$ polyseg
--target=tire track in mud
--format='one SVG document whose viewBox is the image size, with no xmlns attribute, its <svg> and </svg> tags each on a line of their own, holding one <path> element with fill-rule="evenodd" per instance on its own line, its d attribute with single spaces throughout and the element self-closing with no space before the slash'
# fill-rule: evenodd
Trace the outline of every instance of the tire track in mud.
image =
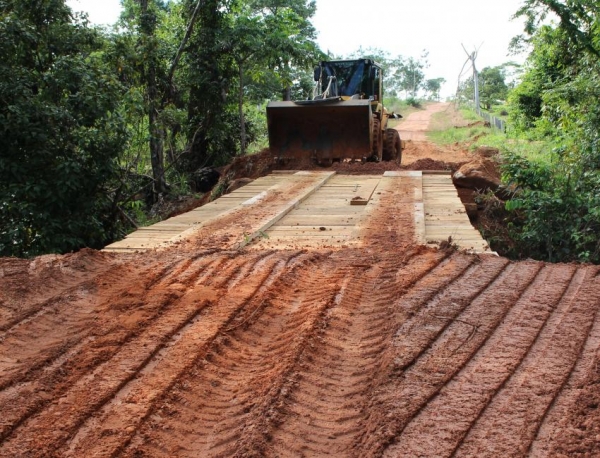
<svg viewBox="0 0 600 458">
<path fill-rule="evenodd" d="M 0 456 L 430 456 L 533 456 L 593 454 L 600 442 L 598 382 L 600 378 L 600 280 L 598 267 L 527 262 L 513 263 L 501 258 L 430 250 L 423 247 L 387 251 L 371 247 L 338 251 L 215 251 L 192 254 L 174 249 L 135 265 L 134 257 L 79 284 L 93 291 L 94 299 L 69 292 L 70 299 L 47 304 L 9 332 L 0 346 L 1 358 L 11 357 L 11 350 L 28 357 L 0 374 Z M 35 345 L 37 337 L 49 345 Z"/>
<path fill-rule="evenodd" d="M 137 283 L 142 282 L 142 288 L 151 289 L 153 279 L 161 278 L 161 273 L 156 273 L 157 265 L 152 263 L 144 268 L 140 266 L 134 267 L 133 263 L 123 263 L 109 264 L 103 259 L 100 267 L 91 267 L 91 272 L 84 275 L 78 275 L 76 280 L 61 278 L 59 287 L 53 283 L 57 281 L 55 274 L 48 284 L 44 284 L 44 291 L 40 293 L 41 299 L 33 299 L 22 298 L 23 305 L 20 309 L 20 313 L 4 323 L 0 329 L 0 344 L 7 339 L 16 334 L 27 335 L 39 333 L 36 326 L 44 330 L 53 328 L 44 324 L 44 320 L 54 320 L 67 318 L 79 304 L 87 300 L 91 301 L 93 296 L 101 294 L 104 286 L 110 285 L 111 290 L 121 285 L 123 295 L 127 295 L 127 288 L 135 287 L 131 282 L 132 271 L 137 267 Z M 129 279 L 130 284 L 123 288 L 122 281 L 123 277 Z M 169 265 L 160 272 L 167 272 L 172 269 L 173 265 Z M 46 288 L 55 292 L 54 293 L 46 292 Z M 60 276 L 68 276 L 63 271 Z"/>
<path fill-rule="evenodd" d="M 456 451 L 454 456 L 522 456 L 528 453 L 539 428 L 547 412 L 566 382 L 583 348 L 587 336 L 595 319 L 597 308 L 587 307 L 590 301 L 597 303 L 600 296 L 597 285 L 592 280 L 591 269 L 570 267 L 574 270 L 572 279 L 559 302 L 554 305 L 549 300 L 535 305 L 535 300 L 539 300 L 541 291 L 532 302 L 533 307 L 538 306 L 537 315 L 527 322 L 523 319 L 521 326 L 525 328 L 533 323 L 544 320 L 533 342 L 521 359 L 519 365 L 493 397 Z M 498 431 L 495 436 L 489 437 L 489 431 Z M 562 283 L 561 279 L 557 279 L 556 283 Z M 507 417 L 506 412 L 512 413 Z"/>
<path fill-rule="evenodd" d="M 585 376 L 576 379 L 582 383 L 576 387 L 576 396 L 570 396 L 569 401 L 573 401 L 564 417 L 560 419 L 560 426 L 552 440 L 549 449 L 552 451 L 548 454 L 536 454 L 540 449 L 532 450 L 532 456 L 597 456 L 600 449 L 600 394 L 598 387 L 600 383 L 600 349 L 596 346 L 593 355 L 588 354 L 584 355 L 591 357 L 592 361 Z M 590 340 L 597 345 L 600 329 L 596 326 Z"/>
<path fill-rule="evenodd" d="M 294 377 L 287 383 L 290 387 L 279 410 L 278 420 L 267 434 L 268 445 L 259 453 L 263 456 L 350 456 L 356 436 L 361 433 L 361 426 L 368 400 L 369 389 L 381 368 L 380 356 L 389 343 L 395 329 L 394 324 L 404 312 L 393 307 L 399 293 L 406 290 L 441 262 L 445 255 L 439 253 L 429 256 L 420 256 L 410 252 L 406 258 L 389 259 L 349 272 L 344 293 L 328 313 L 328 320 L 315 340 L 314 345 L 310 345 L 295 369 Z"/>
<path fill-rule="evenodd" d="M 553 330 L 561 321 L 550 314 L 554 308 L 569 305 L 575 294 L 585 281 L 585 274 L 564 266 L 543 268 L 536 277 L 532 277 L 534 270 L 527 267 L 527 262 L 512 265 L 514 270 L 498 288 L 490 289 L 490 299 L 496 298 L 496 306 L 492 312 L 496 316 L 486 327 L 479 322 L 477 330 L 485 330 L 480 336 L 473 334 L 472 343 L 476 346 L 471 352 L 474 356 L 448 384 L 415 416 L 401 432 L 392 446 L 386 450 L 386 456 L 414 456 L 425 453 L 439 456 L 462 455 L 460 447 L 463 439 L 477 422 L 489 403 L 524 360 L 537 356 L 536 348 L 543 341 L 549 342 L 542 332 L 555 321 Z M 516 446 L 500 452 L 489 450 L 490 430 L 498 440 L 506 444 L 506 425 L 491 427 L 483 428 L 486 436 L 480 444 L 480 449 L 466 451 L 465 456 L 512 456 L 508 451 L 515 453 Z M 514 420 L 511 409 L 504 408 L 502 418 L 510 422 Z M 514 304 L 506 300 L 520 291 L 519 298 Z M 527 441 L 524 449 L 517 453 L 520 457 L 527 451 Z M 513 284 L 520 278 L 526 281 L 521 285 Z M 485 317 L 483 308 L 475 316 Z M 539 269 L 540 264 L 532 263 L 532 267 Z M 528 427 L 534 427 L 538 423 L 533 422 Z M 521 405 L 529 405 L 525 399 Z M 524 291 L 522 285 L 526 285 L 528 290 Z M 512 437 L 520 435 L 514 431 Z M 462 366 L 454 362 L 455 367 Z"/>
<path fill-rule="evenodd" d="M 293 363 L 325 311 L 329 309 L 339 291 L 337 283 L 324 283 L 323 278 L 328 274 L 333 278 L 340 278 L 341 272 L 325 259 L 324 265 L 315 264 L 313 256 L 303 255 L 293 267 L 266 291 L 266 296 L 250 308 L 249 313 L 223 330 L 203 359 L 199 361 L 180 379 L 172 392 L 150 414 L 125 451 L 126 456 L 148 455 L 160 456 L 231 456 L 241 446 L 237 441 L 261 428 L 260 424 L 270 413 L 270 400 L 280 392 L 282 377 Z"/>
<path fill-rule="evenodd" d="M 23 327 L 51 313 L 56 314 L 60 313 L 58 309 L 71 302 L 76 302 L 82 299 L 82 296 L 93 286 L 95 278 L 92 274 L 90 279 L 81 279 L 77 281 L 64 282 L 61 286 L 52 286 L 59 291 L 55 293 L 42 293 L 34 300 L 29 300 L 23 297 L 23 307 L 17 306 L 14 313 L 8 313 L 4 314 L 0 328 L 0 343 Z M 107 277 L 117 278 L 112 270 L 107 273 Z"/>
<path fill-rule="evenodd" d="M 0 424 L 0 440 L 5 438 L 14 429 L 52 400 L 61 396 L 68 388 L 91 370 L 108 359 L 127 341 L 168 306 L 173 294 L 157 294 L 152 288 L 156 285 L 166 287 L 182 274 L 189 262 L 186 260 L 169 264 L 159 269 L 146 268 L 140 271 L 131 268 L 121 269 L 96 279 L 96 294 L 106 298 L 103 303 L 95 305 L 88 300 L 82 303 L 75 301 L 62 304 L 50 313 L 40 314 L 36 320 L 29 320 L 28 326 L 20 328 L 14 334 L 15 346 L 8 340 L 1 345 L 3 351 L 13 354 L 28 344 L 31 336 L 36 336 L 36 344 L 31 349 L 31 359 L 20 365 L 26 370 L 17 371 L 3 380 L 0 395 L 0 405 L 5 421 Z M 81 322 L 75 327 L 82 332 L 73 336 L 71 326 L 64 326 L 74 321 L 73 317 L 83 305 L 88 309 L 84 314 L 87 329 Z M 55 345 L 48 345 L 48 333 L 54 338 Z M 46 343 L 46 347 L 37 344 L 40 340 Z M 68 339 L 60 335 L 67 330 Z M 201 263 L 207 263 L 207 258 L 202 258 Z M 117 274 L 123 274 L 122 280 Z"/>
<path fill-rule="evenodd" d="M 12 258 L 0 259 L 0 281 L 2 286 L 0 290 L 0 340 L 6 331 L 40 310 L 44 305 L 61 296 L 68 296 L 70 290 L 76 290 L 78 285 L 85 283 L 110 269 L 114 268 L 114 261 L 110 255 L 100 254 L 92 250 L 85 249 L 78 253 L 63 256 L 51 255 L 40 256 L 31 260 L 19 260 Z"/>
<path fill-rule="evenodd" d="M 400 302 L 400 306 L 410 310 L 409 318 L 397 330 L 393 344 L 388 349 L 384 358 L 392 362 L 386 375 L 375 388 L 365 432 L 356 444 L 358 456 L 380 456 L 387 444 L 400 434 L 408 422 L 452 376 L 468 358 L 461 348 L 471 340 L 471 327 L 467 325 L 471 304 L 502 278 L 508 263 L 504 258 L 488 257 L 465 258 L 477 261 L 469 264 L 444 287 L 435 289 L 436 295 L 428 297 L 416 288 Z M 459 255 L 457 260 L 464 260 Z"/>
<path fill-rule="evenodd" d="M 225 268 L 219 272 L 218 281 L 212 282 L 213 277 L 209 277 L 199 288 L 192 288 L 190 295 L 185 293 L 185 286 L 170 275 L 151 281 L 151 289 L 140 296 L 133 295 L 124 299 L 122 304 L 112 309 L 119 321 L 123 319 L 122 307 L 126 306 L 132 309 L 136 332 L 116 336 L 108 330 L 107 339 L 117 339 L 112 346 L 108 346 L 110 354 L 74 381 L 66 380 L 67 387 L 60 398 L 60 403 L 55 400 L 34 413 L 28 412 L 28 416 L 2 445 L 0 452 L 28 448 L 23 441 L 29 442 L 25 438 L 37 437 L 36 445 L 46 451 L 56 449 L 76 432 L 77 428 L 98 408 L 111 400 L 112 396 L 137 376 L 146 364 L 164 348 L 175 335 L 202 313 L 218 294 L 217 288 L 224 285 L 240 271 L 239 262 L 225 255 Z M 280 261 L 275 256 L 267 253 L 250 260 L 254 265 L 263 263 L 255 277 L 241 286 L 240 293 L 227 296 L 217 303 L 223 308 L 215 307 L 215 318 L 227 319 L 227 309 L 235 313 L 236 307 L 243 307 L 244 301 L 259 289 L 262 283 L 272 277 L 274 264 Z M 145 328 L 140 324 L 140 310 L 134 307 L 147 305 L 139 300 L 145 299 L 157 305 Z M 64 417 L 62 427 L 54 430 L 49 426 L 56 416 Z M 215 259 L 214 266 L 224 265 L 223 259 Z M 105 341 L 101 347 L 105 349 L 109 342 Z M 173 273 L 180 275 L 180 269 L 175 269 Z"/>
<path fill-rule="evenodd" d="M 583 437 L 586 430 L 590 430 L 592 425 L 599 425 L 598 402 L 593 400 L 594 397 L 599 398 L 598 389 L 592 389 L 592 399 L 585 399 L 587 394 L 584 387 L 593 387 L 598 386 L 598 363 L 600 359 L 599 349 L 600 345 L 600 299 L 596 298 L 595 316 L 580 354 L 568 379 L 554 401 L 549 407 L 545 417 L 539 428 L 529 451 L 530 455 L 535 457 L 580 454 L 588 453 L 600 447 L 600 432 L 591 431 L 590 437 Z M 598 271 L 596 267 L 596 275 L 592 281 L 596 290 L 600 290 Z M 593 379 L 596 371 L 596 380 Z"/>
<path fill-rule="evenodd" d="M 236 299 L 236 293 L 230 293 L 228 297 L 222 297 L 201 316 L 197 315 L 178 332 L 171 341 L 162 347 L 136 376 L 122 388 L 104 407 L 85 422 L 69 445 L 69 449 L 60 453 L 68 456 L 111 455 L 124 446 L 139 423 L 147 417 L 154 403 L 181 378 L 196 361 L 204 356 L 217 336 L 232 323 L 232 318 L 243 316 L 247 309 L 253 309 L 264 300 L 264 296 L 275 281 L 282 276 L 285 270 L 300 255 L 296 253 L 283 256 L 271 254 L 252 264 L 247 263 L 241 268 L 231 269 L 231 275 L 224 275 L 221 271 L 218 276 L 210 277 L 207 282 L 213 288 L 218 287 L 225 291 L 243 291 L 237 294 L 241 300 Z M 207 292 L 195 285 L 193 295 L 207 296 Z"/>
</svg>

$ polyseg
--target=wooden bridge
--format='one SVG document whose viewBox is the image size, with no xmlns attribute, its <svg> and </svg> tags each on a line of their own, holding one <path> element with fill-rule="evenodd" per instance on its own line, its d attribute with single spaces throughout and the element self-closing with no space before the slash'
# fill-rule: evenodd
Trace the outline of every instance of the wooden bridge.
<svg viewBox="0 0 600 458">
<path fill-rule="evenodd" d="M 225 219 L 243 219 L 257 221 L 247 224 L 228 247 L 252 245 L 258 248 L 284 249 L 289 247 L 305 248 L 361 246 L 364 242 L 360 235 L 361 227 L 369 223 L 370 215 L 379 207 L 386 204 L 383 198 L 386 192 L 399 189 L 402 184 L 408 191 L 401 204 L 410 209 L 414 214 L 412 238 L 416 244 L 452 243 L 460 249 L 475 253 L 491 252 L 489 246 L 470 222 L 464 207 L 453 184 L 449 173 L 412 171 L 386 172 L 382 175 L 340 175 L 333 172 L 281 171 L 258 179 L 245 186 L 192 211 L 135 231 L 125 238 L 106 247 L 106 251 L 122 252 L 141 251 L 167 247 L 175 242 L 194 237 L 200 231 Z"/>
</svg>

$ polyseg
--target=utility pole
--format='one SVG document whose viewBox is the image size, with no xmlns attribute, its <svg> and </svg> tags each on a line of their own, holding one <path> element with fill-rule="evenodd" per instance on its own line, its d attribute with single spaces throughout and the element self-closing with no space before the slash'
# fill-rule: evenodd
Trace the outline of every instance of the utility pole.
<svg viewBox="0 0 600 458">
<path fill-rule="evenodd" d="M 478 73 L 476 68 L 475 61 L 477 53 L 474 51 L 471 56 L 473 70 L 474 88 L 474 92 L 475 106 L 477 111 L 479 111 L 480 107 L 479 92 L 479 88 Z"/>
<path fill-rule="evenodd" d="M 479 112 L 480 106 L 479 89 L 478 74 L 475 63 L 478 53 L 478 49 L 473 51 L 472 53 L 469 53 L 463 45 L 462 46 L 468 57 L 467 61 L 471 60 L 471 65 L 473 70 L 474 92 L 474 98 L 475 108 L 477 112 Z"/>
</svg>

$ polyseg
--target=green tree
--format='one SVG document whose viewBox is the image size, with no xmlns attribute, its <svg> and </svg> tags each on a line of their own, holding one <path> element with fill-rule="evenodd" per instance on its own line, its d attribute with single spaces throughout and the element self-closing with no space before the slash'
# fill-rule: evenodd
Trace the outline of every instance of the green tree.
<svg viewBox="0 0 600 458">
<path fill-rule="evenodd" d="M 544 165 L 532 164 L 517 155 L 507 155 L 504 168 L 506 180 L 514 185 L 516 191 L 514 196 L 506 205 L 510 218 L 509 226 L 518 249 L 523 255 L 554 261 L 582 260 L 600 263 L 600 241 L 597 235 L 600 231 L 600 111 L 598 103 L 600 96 L 600 63 L 598 54 L 600 42 L 600 8 L 596 1 L 549 1 L 528 0 L 517 14 L 528 18 L 526 36 L 519 41 L 528 43 L 532 48 L 521 83 L 509 95 L 511 119 L 516 131 L 533 138 L 544 137 L 554 145 L 552 161 Z M 540 25 L 540 21 L 550 14 L 558 15 L 559 25 Z"/>
<path fill-rule="evenodd" d="M 546 25 L 539 28 L 534 36 L 530 40 L 532 50 L 528 58 L 525 72 L 516 88 L 510 94 L 508 98 L 512 125 L 521 132 L 525 132 L 538 126 L 540 133 L 548 134 L 547 124 L 541 122 L 544 112 L 550 115 L 550 111 L 544 109 L 544 97 L 561 86 L 563 82 L 570 80 L 573 75 L 573 70 L 578 67 L 578 52 L 569 41 L 564 31 L 550 26 Z"/>
<path fill-rule="evenodd" d="M 125 128 L 116 108 L 123 89 L 104 64 L 100 54 L 104 39 L 98 31 L 88 28 L 85 20 L 74 21 L 70 10 L 62 0 L 26 2 L 18 0 L 0 0 L 0 152 L 0 255 L 30 256 L 51 252 L 65 252 L 85 246 L 100 247 L 114 235 L 116 209 L 111 198 L 111 185 L 116 175 L 116 159 L 126 143 Z"/>
<path fill-rule="evenodd" d="M 489 110 L 492 105 L 496 105 L 501 101 L 505 101 L 507 97 L 508 87 L 505 81 L 506 76 L 504 66 L 498 66 L 496 67 L 485 67 L 479 74 L 479 81 L 480 99 L 481 103 L 485 109 Z"/>
<path fill-rule="evenodd" d="M 119 32 L 113 35 L 106 54 L 115 71 L 126 85 L 134 100 L 123 99 L 123 110 L 136 113 L 130 125 L 135 134 L 136 142 L 140 144 L 139 133 L 147 144 L 147 150 L 152 170 L 152 184 L 154 200 L 160 195 L 169 191 L 166 180 L 165 153 L 169 161 L 169 167 L 175 165 L 177 153 L 173 150 L 176 139 L 181 130 L 182 114 L 185 103 L 180 86 L 178 68 L 188 37 L 188 33 L 193 27 L 194 21 L 193 17 L 187 27 L 181 17 L 181 5 L 154 0 L 124 0 Z M 141 113 L 137 94 L 143 94 Z"/>
<path fill-rule="evenodd" d="M 358 50 L 350 54 L 347 58 L 352 59 L 365 58 L 369 58 L 374 60 L 381 65 L 384 76 L 384 92 L 392 97 L 399 97 L 401 92 L 405 91 L 405 97 L 416 97 L 417 93 L 420 89 L 425 89 L 425 75 L 424 71 L 429 65 L 427 59 L 429 54 L 425 49 L 419 59 L 411 57 L 407 58 L 400 55 L 393 57 L 389 52 L 376 48 L 370 48 L 363 49 L 361 46 Z"/>
<path fill-rule="evenodd" d="M 513 45 L 517 46 L 524 41 L 528 42 L 529 38 L 535 36 L 538 29 L 545 19 L 554 14 L 559 18 L 559 27 L 571 43 L 598 58 L 600 57 L 600 40 L 598 36 L 599 30 L 600 6 L 596 0 L 526 0 L 514 16 L 526 18 L 525 35 L 518 36 L 513 41 Z"/>
<path fill-rule="evenodd" d="M 441 86 L 447 81 L 443 78 L 436 78 L 434 79 L 429 79 L 425 81 L 424 88 L 429 95 L 431 99 L 439 101 L 440 97 Z"/>
<path fill-rule="evenodd" d="M 310 66 L 320 54 L 314 42 L 315 31 L 309 19 L 315 13 L 315 3 L 295 0 L 252 0 L 238 2 L 237 6 L 231 10 L 232 24 L 229 33 L 230 39 L 227 46 L 230 50 L 238 71 L 238 111 L 240 122 L 240 154 L 244 155 L 247 141 L 246 134 L 246 122 L 243 108 L 247 84 L 251 82 L 255 83 L 267 78 L 267 73 L 271 73 L 279 80 L 284 99 L 291 99 L 291 88 L 294 82 L 295 69 Z"/>
<path fill-rule="evenodd" d="M 385 64 L 384 73 L 384 87 L 385 93 L 399 99 L 402 91 L 402 82 L 403 80 L 402 73 L 405 67 L 405 57 L 398 55 L 397 56 L 389 58 Z"/>
<path fill-rule="evenodd" d="M 404 64 L 405 58 L 400 55 L 392 58 L 389 52 L 376 48 L 370 48 L 363 49 L 361 46 L 358 50 L 350 54 L 347 58 L 352 59 L 367 58 L 372 59 L 381 65 L 384 78 L 383 83 L 384 89 L 384 93 L 392 97 L 399 97 L 399 94 L 402 90 L 401 83 L 403 79 Z"/>
<path fill-rule="evenodd" d="M 255 65 L 262 60 L 257 57 L 264 45 L 266 29 L 264 29 L 263 16 L 253 14 L 246 5 L 238 10 L 231 32 L 231 40 L 229 45 L 232 50 L 233 58 L 237 67 L 238 75 L 238 110 L 240 129 L 240 154 L 244 155 L 246 151 L 247 139 L 246 122 L 244 112 L 244 104 L 246 81 L 246 73 L 261 71 Z"/>
<path fill-rule="evenodd" d="M 192 171 L 202 166 L 225 164 L 236 152 L 239 127 L 235 100 L 231 100 L 229 96 L 237 75 L 234 61 L 228 46 L 228 38 L 231 25 L 230 3 L 219 0 L 205 0 L 200 8 L 197 17 L 197 24 L 190 36 L 185 54 L 182 56 L 185 88 L 188 95 L 186 130 L 187 142 L 189 146 L 184 165 L 186 170 Z M 185 0 L 183 13 L 186 22 L 190 22 L 197 5 L 197 1 Z"/>
<path fill-rule="evenodd" d="M 166 190 L 166 184 L 164 168 L 164 132 L 158 120 L 159 115 L 162 110 L 161 101 L 164 90 L 161 86 L 161 78 L 164 84 L 165 76 L 158 74 L 162 71 L 159 53 L 159 41 L 156 33 L 158 20 L 158 3 L 154 0 L 139 0 L 138 38 L 138 44 L 143 59 L 141 67 L 142 75 L 146 89 L 150 155 L 153 173 L 155 194 L 163 194 Z"/>
<path fill-rule="evenodd" d="M 417 59 L 410 57 L 404 61 L 404 64 L 400 67 L 399 72 L 400 75 L 399 86 L 401 90 L 405 91 L 406 97 L 416 98 L 418 92 L 422 87 L 425 80 L 425 75 L 424 71 L 429 65 L 427 59 L 428 55 L 428 51 L 423 51 L 422 55 Z"/>
<path fill-rule="evenodd" d="M 266 68 L 273 72 L 280 81 L 285 100 L 289 98 L 289 92 L 294 83 L 299 71 L 302 75 L 306 69 L 311 69 L 317 61 L 323 59 L 324 55 L 315 43 L 316 32 L 310 20 L 316 11 L 316 0 L 254 0 L 250 1 L 256 12 L 264 16 L 266 35 L 264 50 L 266 59 Z"/>
</svg>

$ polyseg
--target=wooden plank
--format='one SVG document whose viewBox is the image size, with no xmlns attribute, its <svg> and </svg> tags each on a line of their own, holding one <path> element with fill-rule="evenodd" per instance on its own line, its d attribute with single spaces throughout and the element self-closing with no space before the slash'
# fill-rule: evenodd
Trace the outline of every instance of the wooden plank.
<svg viewBox="0 0 600 458">
<path fill-rule="evenodd" d="M 183 238 L 215 218 L 224 216 L 243 205 L 252 205 L 266 196 L 267 191 L 292 181 L 289 176 L 274 177 L 270 176 L 255 180 L 250 188 L 244 187 L 237 190 L 201 207 L 161 222 L 155 227 L 141 229 L 129 235 L 124 239 L 105 247 L 106 251 L 116 250 L 120 251 L 129 250 L 143 250 L 163 246 L 168 242 Z M 309 174 L 316 177 L 317 181 L 325 175 L 329 176 L 336 172 L 308 172 L 302 175 L 302 179 Z"/>
<path fill-rule="evenodd" d="M 453 191 L 445 191 L 432 193 L 426 190 L 423 190 L 423 195 L 426 196 L 431 200 L 443 200 L 460 204 L 461 202 L 459 197 L 457 193 Z"/>
<path fill-rule="evenodd" d="M 305 237 L 309 236 L 313 237 L 317 236 L 321 237 L 344 236 L 350 236 L 354 227 L 342 226 L 328 227 L 322 226 L 323 230 L 318 227 L 312 227 L 306 226 L 302 227 L 274 226 L 265 233 L 270 237 L 278 236 L 297 237 Z"/>
<path fill-rule="evenodd" d="M 432 227 L 432 228 L 440 226 L 441 227 L 451 227 L 455 226 L 459 224 L 463 226 L 466 222 L 462 220 L 456 220 L 450 221 L 443 219 L 435 219 L 425 218 L 425 222 L 427 226 L 428 227 Z"/>
<path fill-rule="evenodd" d="M 151 238 L 158 239 L 160 238 L 164 239 L 168 239 L 180 232 L 178 231 L 146 231 L 138 230 L 131 233 L 126 236 L 126 238 Z"/>
<path fill-rule="evenodd" d="M 334 216 L 330 215 L 299 215 L 294 212 L 292 212 L 282 219 L 278 224 L 293 226 L 334 226 L 338 225 L 345 226 L 354 226 L 359 219 L 358 215 L 351 216 L 343 215 L 338 215 Z"/>
<path fill-rule="evenodd" d="M 187 225 L 183 226 L 181 226 L 173 228 L 154 228 L 153 226 L 143 227 L 138 229 L 134 232 L 130 233 L 133 234 L 160 234 L 172 232 L 177 232 L 181 230 L 181 227 L 187 227 Z"/>
<path fill-rule="evenodd" d="M 382 175 L 385 177 L 422 177 L 423 172 L 421 171 L 387 171 Z"/>
<path fill-rule="evenodd" d="M 435 171 L 435 173 L 423 173 L 423 196 L 425 215 L 425 237 L 428 243 L 438 243 L 442 241 L 447 241 L 449 236 L 459 248 L 479 252 L 490 251 L 487 243 L 481 236 L 478 230 L 473 227 L 470 221 L 449 173 L 445 171 Z"/>
<path fill-rule="evenodd" d="M 435 176 L 438 175 L 446 175 L 451 177 L 452 172 L 449 170 L 425 170 L 421 172 L 423 173 L 423 175 Z"/>
<path fill-rule="evenodd" d="M 370 200 L 375 190 L 380 183 L 380 179 L 371 179 L 363 183 L 360 190 L 356 190 L 352 198 L 351 196 L 350 203 L 352 205 L 366 205 Z"/>
<path fill-rule="evenodd" d="M 457 241 L 465 239 L 466 240 L 478 240 L 483 241 L 479 233 L 465 233 L 453 231 L 447 231 L 449 232 L 430 233 L 426 233 L 425 240 L 445 240 L 452 236 L 453 240 Z"/>
<path fill-rule="evenodd" d="M 476 235 L 469 236 L 457 234 L 451 235 L 453 234 L 442 234 L 438 235 L 427 236 L 426 241 L 447 240 L 450 238 L 460 245 L 463 240 L 465 243 L 470 242 L 484 243 L 483 239 L 482 239 Z"/>
<path fill-rule="evenodd" d="M 326 203 L 335 202 L 340 203 L 349 202 L 351 198 L 354 194 L 346 193 L 343 194 L 339 193 L 334 193 L 330 194 L 326 193 L 319 193 L 318 197 L 313 195 L 310 199 L 307 200 L 306 204 L 315 203 Z"/>
<path fill-rule="evenodd" d="M 325 200 L 321 202 L 314 201 L 314 200 L 306 205 L 305 209 L 324 209 L 322 210 L 331 209 L 343 208 L 350 205 L 350 199 L 344 199 L 342 200 Z"/>
<path fill-rule="evenodd" d="M 238 244 L 238 248 L 241 248 L 247 245 L 255 239 L 268 231 L 269 228 L 275 224 L 290 212 L 299 206 L 302 202 L 308 198 L 335 175 L 335 172 L 322 173 L 323 176 L 318 180 L 297 198 L 287 203 L 283 210 L 279 212 L 271 218 L 257 230 L 255 231 Z M 294 175 L 304 176 L 307 174 L 303 172 L 299 172 Z"/>
<path fill-rule="evenodd" d="M 264 199 L 267 195 L 267 191 L 264 191 L 240 203 L 240 205 L 244 206 L 248 206 L 253 205 L 258 202 Z"/>
<path fill-rule="evenodd" d="M 242 246 L 256 238 L 255 246 L 273 249 L 285 249 L 303 247 L 336 247 L 360 245 L 361 241 L 357 236 L 369 212 L 381 203 L 381 196 L 375 194 L 383 179 L 390 180 L 385 186 L 393 185 L 392 180 L 410 180 L 409 187 L 415 191 L 401 201 L 412 207 L 414 212 L 415 240 L 419 243 L 438 243 L 451 238 L 460 248 L 477 252 L 491 252 L 480 234 L 471 224 L 448 172 L 438 175 L 413 171 L 388 172 L 382 176 L 341 176 L 332 174 L 323 179 L 328 172 L 296 172 L 286 171 L 275 176 L 265 177 L 253 182 L 204 206 L 139 231 L 130 237 L 113 245 L 113 251 L 131 252 L 153 248 L 199 228 L 216 217 L 222 216 L 243 205 L 255 205 L 268 195 L 268 191 L 291 186 L 298 180 L 304 180 L 306 176 L 313 176 L 319 185 L 303 192 L 301 196 L 278 210 L 276 214 L 268 217 L 258 230 L 246 238 Z M 352 204 L 353 197 L 359 197 L 362 205 Z M 268 237 L 263 239 L 265 232 Z"/>
<path fill-rule="evenodd" d="M 296 250 L 301 248 L 304 249 L 340 249 L 355 246 L 360 244 L 359 240 L 354 240 L 346 237 L 325 239 L 316 237 L 312 238 L 281 238 L 277 237 L 277 238 L 261 240 L 254 245 L 258 249 L 264 249 L 287 250 L 292 249 Z"/>
<path fill-rule="evenodd" d="M 360 209 L 356 209 L 344 203 L 342 207 L 341 205 L 335 206 L 326 206 L 313 204 L 313 205 L 303 207 L 298 209 L 298 213 L 311 214 L 328 214 L 330 211 L 332 215 L 349 214 L 349 215 L 362 213 Z"/>
<path fill-rule="evenodd" d="M 257 247 L 267 247 L 280 246 L 278 241 L 280 237 L 286 236 L 285 244 L 293 244 L 297 247 L 321 247 L 323 243 L 330 244 L 337 237 L 344 236 L 343 244 L 353 243 L 361 244 L 356 238 L 357 226 L 369 206 L 353 206 L 349 205 L 351 197 L 365 190 L 368 186 L 373 190 L 369 192 L 371 198 L 375 189 L 375 185 L 380 183 L 382 177 L 376 176 L 349 176 L 343 177 L 335 176 L 284 218 L 270 228 L 266 233 L 270 238 L 268 242 L 264 241 L 258 242 Z M 314 240 L 320 241 L 316 245 Z M 325 227 L 325 231 L 320 229 Z"/>
<path fill-rule="evenodd" d="M 242 193 L 235 192 L 237 193 L 231 193 L 223 195 L 219 198 L 226 199 L 239 199 L 241 200 L 250 198 L 257 194 L 257 192 L 257 191 L 246 191 Z M 258 192 L 262 192 L 263 191 L 259 191 Z"/>
<path fill-rule="evenodd" d="M 447 232 L 438 233 L 432 234 L 427 233 L 424 239 L 428 241 L 433 240 L 446 240 L 451 237 L 455 241 L 458 243 L 462 240 L 480 241 L 483 242 L 483 240 L 478 233 L 465 233 Z"/>
<path fill-rule="evenodd" d="M 436 210 L 430 207 L 426 207 L 426 214 L 431 216 L 446 217 L 461 215 L 463 215 L 467 221 L 468 217 L 464 209 L 440 208 Z M 427 202 L 425 198 L 425 202 Z"/>
<path fill-rule="evenodd" d="M 266 240 L 270 239 L 276 241 L 317 241 L 321 242 L 326 241 L 347 241 L 351 240 L 350 235 L 330 235 L 326 236 L 310 235 L 306 235 L 299 237 L 296 235 L 281 235 L 279 234 L 271 236 L 272 235 L 267 234 Z"/>
<path fill-rule="evenodd" d="M 422 202 L 414 203 L 414 215 L 415 235 L 415 239 L 417 243 L 422 244 L 425 242 L 426 236 L 426 223 L 424 215 L 424 205 Z"/>
<path fill-rule="evenodd" d="M 332 242 L 336 241 L 345 242 L 352 240 L 349 235 L 331 235 L 327 236 L 309 235 L 305 235 L 301 237 L 294 235 L 281 235 L 279 234 L 270 236 L 267 232 L 267 237 L 262 240 L 265 241 L 265 240 L 278 242 L 285 241 L 290 242 L 303 243 L 309 241 L 317 242 L 321 243 L 326 242 Z"/>
</svg>

